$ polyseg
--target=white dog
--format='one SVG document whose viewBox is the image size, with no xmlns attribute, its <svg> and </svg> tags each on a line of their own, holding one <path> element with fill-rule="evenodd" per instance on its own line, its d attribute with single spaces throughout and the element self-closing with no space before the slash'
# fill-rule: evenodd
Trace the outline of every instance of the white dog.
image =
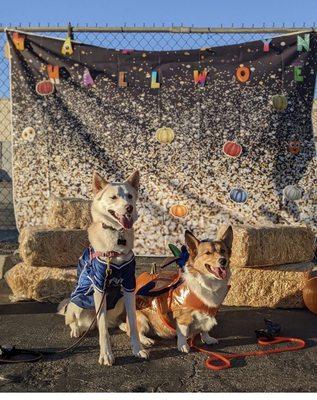
<svg viewBox="0 0 317 400">
<path fill-rule="evenodd" d="M 111 365 L 115 362 L 111 348 L 108 327 L 117 327 L 124 318 L 124 305 L 131 331 L 131 342 L 133 354 L 141 358 L 148 358 L 148 352 L 141 347 L 136 321 L 135 298 L 135 258 L 132 250 L 134 239 L 133 225 L 137 218 L 136 206 L 139 184 L 139 172 L 135 171 L 124 183 L 108 183 L 96 172 L 93 176 L 93 188 L 94 198 L 92 203 L 91 212 L 93 221 L 88 230 L 89 239 L 91 246 L 85 250 L 78 263 L 78 283 L 70 298 L 60 303 L 59 314 L 65 314 L 65 323 L 71 327 L 71 337 L 78 337 L 88 329 L 96 313 L 99 309 L 102 301 L 104 290 L 106 295 L 97 318 L 99 333 L 100 354 L 99 363 L 105 365 Z"/>
</svg>

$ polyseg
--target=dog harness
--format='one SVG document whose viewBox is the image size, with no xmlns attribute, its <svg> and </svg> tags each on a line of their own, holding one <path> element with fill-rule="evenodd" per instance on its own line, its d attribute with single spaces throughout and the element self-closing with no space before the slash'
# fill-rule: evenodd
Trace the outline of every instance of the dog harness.
<svg viewBox="0 0 317 400">
<path fill-rule="evenodd" d="M 99 257 L 101 253 L 96 252 L 90 247 L 84 250 L 83 254 L 79 260 L 77 268 L 77 277 L 78 281 L 75 290 L 72 292 L 70 301 L 82 308 L 91 309 L 95 308 L 93 295 L 95 290 L 102 293 L 106 290 L 106 299 L 107 309 L 113 309 L 118 301 L 123 295 L 122 290 L 129 292 L 133 292 L 136 286 L 135 273 L 135 258 L 133 253 L 130 259 L 120 264 L 110 263 L 109 266 L 110 269 L 107 278 L 106 273 L 108 265 L 106 261 L 101 260 Z"/>
</svg>

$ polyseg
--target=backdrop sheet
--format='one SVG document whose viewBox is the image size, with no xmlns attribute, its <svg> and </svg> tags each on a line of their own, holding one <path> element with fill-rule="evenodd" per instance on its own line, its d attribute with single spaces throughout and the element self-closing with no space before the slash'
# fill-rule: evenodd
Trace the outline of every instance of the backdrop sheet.
<svg viewBox="0 0 317 400">
<path fill-rule="evenodd" d="M 185 228 L 192 229 L 200 237 L 213 236 L 219 223 L 236 222 L 255 224 L 307 224 L 316 229 L 316 163 L 311 114 L 316 72 L 316 32 L 280 36 L 266 41 L 256 41 L 235 45 L 189 50 L 151 52 L 102 48 L 72 41 L 73 54 L 65 54 L 64 40 L 18 32 L 7 31 L 11 54 L 11 78 L 13 121 L 13 174 L 15 210 L 18 227 L 45 223 L 49 196 L 91 197 L 92 170 L 97 170 L 110 181 L 122 179 L 138 168 L 141 173 L 140 217 L 136 226 L 136 252 L 140 254 L 167 254 L 167 242 L 182 242 Z"/>
</svg>

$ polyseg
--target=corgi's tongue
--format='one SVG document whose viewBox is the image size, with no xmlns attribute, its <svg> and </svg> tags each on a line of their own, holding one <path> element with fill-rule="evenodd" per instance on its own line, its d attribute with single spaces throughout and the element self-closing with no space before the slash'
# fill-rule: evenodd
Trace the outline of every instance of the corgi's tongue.
<svg viewBox="0 0 317 400">
<path fill-rule="evenodd" d="M 130 217 L 125 216 L 127 215 L 117 215 L 117 218 L 120 223 L 123 227 L 125 229 L 131 229 L 133 225 L 133 219 Z"/>
<path fill-rule="evenodd" d="M 227 276 L 227 272 L 226 268 L 218 267 L 220 268 L 213 268 L 213 273 L 220 279 L 225 279 Z"/>
</svg>

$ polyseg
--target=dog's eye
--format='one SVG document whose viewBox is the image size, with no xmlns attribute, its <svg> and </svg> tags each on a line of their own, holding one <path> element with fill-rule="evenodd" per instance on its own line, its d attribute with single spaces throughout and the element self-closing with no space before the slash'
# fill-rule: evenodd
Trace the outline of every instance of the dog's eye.
<svg viewBox="0 0 317 400">
<path fill-rule="evenodd" d="M 111 198 L 112 200 L 116 200 L 117 198 L 116 194 L 115 196 L 114 194 Z"/>
<path fill-rule="evenodd" d="M 127 195 L 128 199 L 132 199 L 134 197 L 130 194 Z"/>
</svg>

